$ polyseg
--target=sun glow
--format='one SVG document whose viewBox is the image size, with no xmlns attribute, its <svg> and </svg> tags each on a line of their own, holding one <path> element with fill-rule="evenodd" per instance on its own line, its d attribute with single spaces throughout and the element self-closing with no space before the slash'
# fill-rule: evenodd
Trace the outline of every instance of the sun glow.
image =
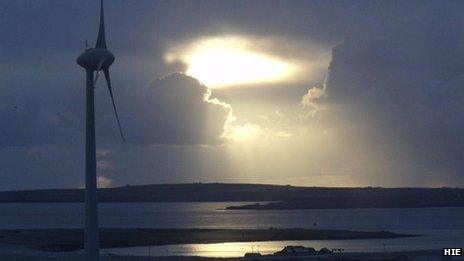
<svg viewBox="0 0 464 261">
<path fill-rule="evenodd" d="M 219 38 L 211 38 L 200 40 L 184 48 L 180 51 L 170 53 L 166 56 L 166 60 L 170 62 L 179 60 L 187 65 L 186 73 L 198 79 L 208 87 L 215 88 L 244 85 L 258 83 L 265 83 L 276 82 L 288 79 L 295 74 L 297 67 L 296 65 L 279 57 L 255 50 L 251 41 L 244 38 L 236 37 L 223 37 Z"/>
<path fill-rule="evenodd" d="M 238 126 L 232 126 L 228 132 L 226 136 L 236 142 L 243 142 L 252 140 L 257 138 L 262 134 L 262 130 L 260 126 L 258 125 L 248 124 L 244 124 L 246 125 Z"/>
</svg>

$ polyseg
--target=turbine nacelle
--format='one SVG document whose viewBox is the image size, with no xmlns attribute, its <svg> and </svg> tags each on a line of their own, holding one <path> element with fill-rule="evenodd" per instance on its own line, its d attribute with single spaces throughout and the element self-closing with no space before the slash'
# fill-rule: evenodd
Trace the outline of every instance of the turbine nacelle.
<svg viewBox="0 0 464 261">
<path fill-rule="evenodd" d="M 115 58 L 113 54 L 109 50 L 102 48 L 89 48 L 77 58 L 77 63 L 82 67 L 88 70 L 95 71 L 99 71 L 108 68 L 114 62 Z"/>
</svg>

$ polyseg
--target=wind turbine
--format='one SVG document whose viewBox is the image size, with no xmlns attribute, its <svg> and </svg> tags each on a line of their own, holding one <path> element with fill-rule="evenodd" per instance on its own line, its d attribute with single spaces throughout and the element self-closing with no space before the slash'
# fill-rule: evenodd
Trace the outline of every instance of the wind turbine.
<svg viewBox="0 0 464 261">
<path fill-rule="evenodd" d="M 95 138 L 95 122 L 94 99 L 94 89 L 100 72 L 103 71 L 107 84 L 120 134 L 124 142 L 124 137 L 115 104 L 110 77 L 109 68 L 115 60 L 114 56 L 107 48 L 105 34 L 104 15 L 103 0 L 101 0 L 100 17 L 99 29 L 95 48 L 87 48 L 77 59 L 77 63 L 86 70 L 86 75 L 86 158 L 85 162 L 86 166 L 85 199 L 85 228 L 84 251 L 88 261 L 99 261 L 99 240 L 98 221 L 97 198 L 96 155 Z"/>
</svg>

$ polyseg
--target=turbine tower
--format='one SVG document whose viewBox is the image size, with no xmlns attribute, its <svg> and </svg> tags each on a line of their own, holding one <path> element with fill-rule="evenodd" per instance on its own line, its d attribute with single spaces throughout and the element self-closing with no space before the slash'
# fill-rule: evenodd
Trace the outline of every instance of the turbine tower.
<svg viewBox="0 0 464 261">
<path fill-rule="evenodd" d="M 109 68 L 115 60 L 114 56 L 107 48 L 105 34 L 104 15 L 103 0 L 101 0 L 100 17 L 99 29 L 95 48 L 87 48 L 77 59 L 77 63 L 86 70 L 86 150 L 85 152 L 86 156 L 85 163 L 86 167 L 85 190 L 85 229 L 84 250 L 87 261 L 99 261 L 99 240 L 98 221 L 97 198 L 96 154 L 95 137 L 95 122 L 94 99 L 94 89 L 100 72 L 103 71 L 111 99 L 113 108 L 121 137 L 124 140 L 123 134 L 115 104 L 110 77 Z"/>
</svg>

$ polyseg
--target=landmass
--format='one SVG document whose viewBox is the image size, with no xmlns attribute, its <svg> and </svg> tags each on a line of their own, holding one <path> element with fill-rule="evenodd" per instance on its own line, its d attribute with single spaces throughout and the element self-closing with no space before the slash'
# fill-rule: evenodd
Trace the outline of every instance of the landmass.
<svg viewBox="0 0 464 261">
<path fill-rule="evenodd" d="M 255 184 L 192 183 L 192 184 L 127 185 L 122 187 L 104 188 L 97 189 L 99 202 L 251 202 L 272 202 L 266 204 L 239 206 L 232 206 L 227 209 L 291 209 L 314 208 L 371 208 L 394 207 L 464 207 L 464 189 L 458 188 L 386 188 L 374 187 L 352 188 L 308 187 Z M 84 193 L 83 189 L 44 189 L 40 190 L 0 191 L 0 202 L 7 203 L 74 202 L 84 202 Z"/>
<path fill-rule="evenodd" d="M 464 206 L 464 198 L 460 195 L 456 195 L 431 191 L 432 193 L 428 194 L 416 193 L 406 193 L 406 195 L 397 194 L 377 195 L 368 196 L 363 194 L 355 195 L 348 195 L 342 196 L 338 195 L 326 196 L 317 196 L 301 198 L 294 198 L 276 202 L 259 203 L 234 206 L 229 206 L 225 208 L 228 210 L 284 210 L 307 209 L 331 209 L 335 208 L 339 209 L 348 208 L 406 208 L 429 207 L 460 207 Z"/>
<path fill-rule="evenodd" d="M 386 231 L 358 231 L 336 230 L 296 229 L 185 229 L 134 229 L 112 228 L 104 228 L 100 230 L 100 246 L 103 248 L 144 246 L 155 245 L 187 244 L 204 243 L 243 242 L 268 241 L 295 240 L 351 239 L 380 239 L 389 238 L 408 237 L 413 235 L 398 234 Z M 9 245 L 24 246 L 33 249 L 44 251 L 71 251 L 78 250 L 83 248 L 83 229 L 17 229 L 15 230 L 0 230 L 0 244 Z"/>
</svg>

